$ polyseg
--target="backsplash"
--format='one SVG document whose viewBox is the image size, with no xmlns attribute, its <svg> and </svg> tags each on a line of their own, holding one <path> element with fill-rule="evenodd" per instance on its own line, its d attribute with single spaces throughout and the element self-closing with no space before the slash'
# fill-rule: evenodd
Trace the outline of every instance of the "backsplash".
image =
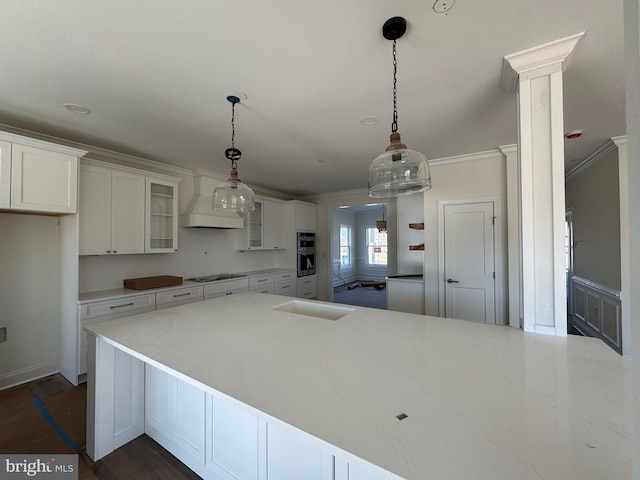
<svg viewBox="0 0 640 480">
<path fill-rule="evenodd" d="M 243 252 L 236 250 L 238 230 L 196 229 L 179 228 L 179 252 L 167 254 L 81 256 L 79 264 L 79 293 L 118 288 L 122 288 L 124 278 L 132 278 L 162 275 L 173 275 L 188 278 L 196 276 L 257 270 L 275 267 L 295 268 L 295 265 L 287 265 L 285 251 L 253 251 Z"/>
</svg>

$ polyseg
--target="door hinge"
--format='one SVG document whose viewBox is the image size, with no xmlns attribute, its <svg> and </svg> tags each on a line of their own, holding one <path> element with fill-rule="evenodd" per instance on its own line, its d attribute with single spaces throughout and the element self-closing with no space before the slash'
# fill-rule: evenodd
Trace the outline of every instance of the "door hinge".
<svg viewBox="0 0 640 480">
<path fill-rule="evenodd" d="M 495 225 L 495 219 L 497 218 L 496 216 L 492 216 L 492 225 Z"/>
<path fill-rule="evenodd" d="M 495 272 L 493 272 L 493 278 L 495 281 Z"/>
</svg>

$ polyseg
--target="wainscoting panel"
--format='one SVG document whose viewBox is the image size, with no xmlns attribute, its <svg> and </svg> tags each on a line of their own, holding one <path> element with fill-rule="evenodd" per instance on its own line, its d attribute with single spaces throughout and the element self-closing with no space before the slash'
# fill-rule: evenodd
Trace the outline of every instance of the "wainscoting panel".
<svg viewBox="0 0 640 480">
<path fill-rule="evenodd" d="M 622 350 L 621 309 L 620 292 L 605 286 L 577 276 L 572 276 L 574 323 L 577 328 L 594 337 L 599 338 L 621 355 Z"/>
</svg>

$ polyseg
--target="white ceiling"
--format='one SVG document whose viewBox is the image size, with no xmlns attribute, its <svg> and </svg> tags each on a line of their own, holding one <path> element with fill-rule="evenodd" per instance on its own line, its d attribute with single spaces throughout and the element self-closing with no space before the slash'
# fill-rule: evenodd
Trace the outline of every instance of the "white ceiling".
<svg viewBox="0 0 640 480">
<path fill-rule="evenodd" d="M 367 188 L 368 164 L 387 146 L 392 114 L 392 44 L 381 35 L 381 27 L 389 17 L 402 16 L 408 20 L 408 31 L 398 42 L 398 93 L 399 129 L 406 144 L 433 159 L 489 150 L 517 142 L 515 93 L 499 88 L 503 56 L 586 31 L 564 76 L 565 132 L 583 128 L 583 138 L 566 142 L 566 159 L 569 166 L 586 157 L 612 136 L 625 135 L 622 0 L 448 0 L 454 6 L 445 14 L 433 11 L 434 0 L 189 0 L 108 0 L 10 0 L 2 2 L 0 64 L 0 123 L 187 168 L 200 168 L 226 173 L 230 166 L 223 153 L 231 144 L 231 106 L 225 96 L 236 93 L 248 96 L 236 108 L 236 146 L 244 153 L 239 165 L 240 177 L 249 184 L 298 195 Z M 92 115 L 76 115 L 62 107 L 66 102 L 90 107 Z M 371 114 L 381 120 L 373 126 L 362 126 L 360 119 Z"/>
</svg>

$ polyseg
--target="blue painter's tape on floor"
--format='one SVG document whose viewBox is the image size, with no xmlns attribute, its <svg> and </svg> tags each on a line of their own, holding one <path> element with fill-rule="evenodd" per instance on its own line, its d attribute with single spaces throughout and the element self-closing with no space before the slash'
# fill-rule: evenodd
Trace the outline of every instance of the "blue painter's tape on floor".
<svg viewBox="0 0 640 480">
<path fill-rule="evenodd" d="M 38 396 L 34 396 L 33 401 L 36 406 L 40 411 L 45 419 L 65 442 L 69 445 L 72 449 L 77 450 L 79 449 L 78 445 L 66 434 L 53 418 L 44 405 L 41 400 Z"/>
</svg>

